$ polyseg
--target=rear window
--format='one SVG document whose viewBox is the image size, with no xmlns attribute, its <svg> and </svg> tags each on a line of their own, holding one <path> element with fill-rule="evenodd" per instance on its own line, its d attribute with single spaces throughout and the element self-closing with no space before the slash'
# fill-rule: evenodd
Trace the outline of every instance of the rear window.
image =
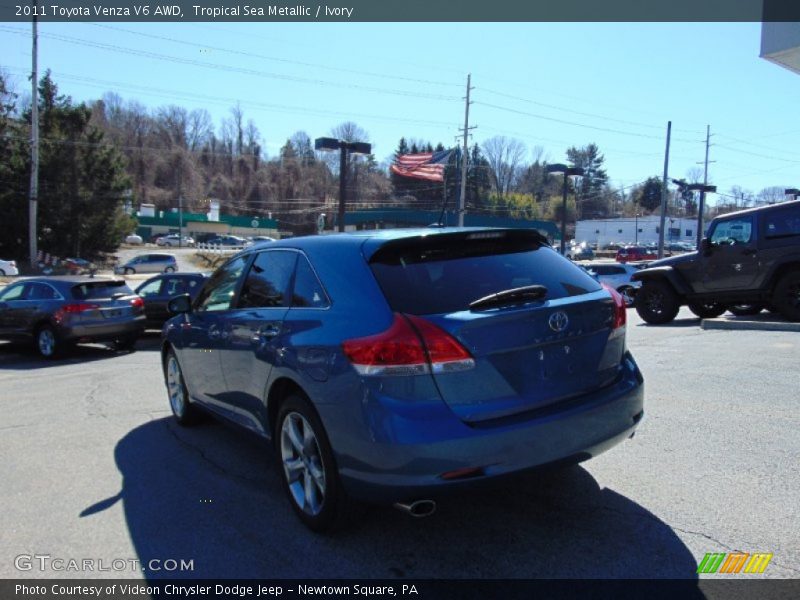
<svg viewBox="0 0 800 600">
<path fill-rule="evenodd" d="M 541 284 L 548 289 L 547 300 L 584 294 L 601 289 L 599 284 L 588 274 L 530 236 L 511 234 L 507 236 L 471 239 L 462 234 L 457 236 L 432 236 L 421 240 L 416 238 L 389 243 L 375 254 L 370 262 L 371 269 L 393 310 L 416 315 L 437 314 L 468 310 L 471 302 L 488 295 L 510 289 Z"/>
<path fill-rule="evenodd" d="M 72 294 L 74 298 L 79 300 L 98 299 L 109 299 L 115 296 L 132 295 L 134 293 L 128 285 L 123 281 L 99 281 L 95 282 L 88 282 L 76 285 L 72 287 Z"/>
</svg>

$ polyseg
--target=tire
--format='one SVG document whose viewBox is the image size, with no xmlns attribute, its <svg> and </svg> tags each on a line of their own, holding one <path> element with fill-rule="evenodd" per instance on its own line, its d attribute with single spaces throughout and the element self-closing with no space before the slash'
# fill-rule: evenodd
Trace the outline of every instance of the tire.
<svg viewBox="0 0 800 600">
<path fill-rule="evenodd" d="M 123 275 L 135 274 L 135 270 L 131 268 L 127 268 L 126 266 L 123 271 Z"/>
<path fill-rule="evenodd" d="M 800 271 L 791 271 L 783 276 L 776 285 L 771 299 L 771 303 L 783 317 L 790 321 L 800 321 Z"/>
<path fill-rule="evenodd" d="M 122 351 L 131 351 L 135 349 L 135 345 L 139 335 L 133 334 L 129 334 L 114 340 L 114 349 Z"/>
<path fill-rule="evenodd" d="M 636 292 L 636 288 L 629 286 L 621 286 L 617 291 L 619 292 L 625 302 L 626 307 L 630 307 L 634 306 Z"/>
<path fill-rule="evenodd" d="M 175 268 L 171 266 L 169 266 L 164 269 L 165 274 L 166 273 L 170 273 L 175 272 Z"/>
<path fill-rule="evenodd" d="M 689 309 L 697 316 L 702 319 L 719 317 L 721 315 L 727 310 L 727 307 L 717 302 L 690 302 L 688 305 Z"/>
<path fill-rule="evenodd" d="M 61 354 L 62 344 L 55 330 L 52 326 L 46 324 L 39 327 L 36 331 L 34 340 L 36 349 L 41 357 L 47 359 L 52 359 L 56 358 Z"/>
<path fill-rule="evenodd" d="M 635 307 L 640 317 L 649 324 L 664 324 L 673 320 L 678 313 L 680 306 L 680 299 L 670 284 L 663 281 L 655 280 L 644 282 L 642 286 L 638 291 L 635 298 Z"/>
<path fill-rule="evenodd" d="M 6 274 L 4 270 L 2 269 L 0 269 L 0 276 L 6 276 Z"/>
<path fill-rule="evenodd" d="M 728 311 L 733 314 L 737 316 L 748 316 L 755 315 L 761 312 L 765 305 L 758 303 L 754 303 L 752 304 L 739 304 L 728 307 Z"/>
<path fill-rule="evenodd" d="M 164 376 L 171 410 L 176 421 L 182 426 L 189 426 L 199 421 L 201 416 L 198 408 L 191 403 L 182 373 L 181 368 L 174 350 L 170 347 L 164 365 Z"/>
<path fill-rule="evenodd" d="M 287 397 L 280 406 L 275 426 L 274 436 L 276 451 L 283 488 L 294 511 L 307 527 L 316 532 L 330 531 L 344 525 L 349 518 L 351 504 L 341 485 L 332 450 L 322 423 L 307 398 L 297 393 Z"/>
</svg>

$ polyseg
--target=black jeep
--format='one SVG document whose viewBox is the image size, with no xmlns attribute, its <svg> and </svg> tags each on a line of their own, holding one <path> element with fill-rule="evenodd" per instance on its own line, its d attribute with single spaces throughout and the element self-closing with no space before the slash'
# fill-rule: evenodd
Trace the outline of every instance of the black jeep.
<svg viewBox="0 0 800 600">
<path fill-rule="evenodd" d="M 752 313 L 764 307 L 780 313 L 788 320 L 800 322 L 800 201 L 792 201 L 728 214 L 715 218 L 709 225 L 707 238 L 702 239 L 701 250 L 649 263 L 649 267 L 634 274 L 631 280 L 642 281 L 642 286 L 636 295 L 635 306 L 642 319 L 651 324 L 664 324 L 674 319 L 681 305 L 686 304 L 694 314 L 702 318 L 717 317 L 730 307 L 748 307 Z"/>
</svg>

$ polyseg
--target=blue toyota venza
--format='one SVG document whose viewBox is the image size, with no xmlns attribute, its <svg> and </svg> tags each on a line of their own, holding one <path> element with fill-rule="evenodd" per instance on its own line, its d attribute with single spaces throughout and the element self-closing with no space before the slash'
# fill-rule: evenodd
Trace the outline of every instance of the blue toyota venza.
<svg viewBox="0 0 800 600">
<path fill-rule="evenodd" d="M 544 465 L 574 463 L 594 456 L 631 436 L 643 415 L 643 379 L 625 341 L 626 312 L 623 300 L 552 249 L 538 232 L 531 230 L 441 228 L 374 231 L 290 239 L 252 247 L 232 257 L 212 275 L 194 301 L 182 295 L 169 302 L 175 316 L 164 325 L 162 357 L 171 408 L 179 424 L 191 424 L 201 408 L 273 440 L 285 489 L 295 512 L 313 530 L 325 530 L 341 522 L 353 500 L 394 504 L 419 517 L 431 513 L 440 494 Z"/>
</svg>

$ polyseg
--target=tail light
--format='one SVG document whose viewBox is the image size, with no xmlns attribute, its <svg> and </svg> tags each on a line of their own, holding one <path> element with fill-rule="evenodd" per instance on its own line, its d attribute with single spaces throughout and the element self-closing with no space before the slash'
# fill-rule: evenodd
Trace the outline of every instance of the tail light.
<svg viewBox="0 0 800 600">
<path fill-rule="evenodd" d="M 474 367 L 474 360 L 466 349 L 454 338 L 440 328 L 426 320 L 416 316 L 395 314 L 392 324 L 387 330 L 375 335 L 344 341 L 342 347 L 344 352 L 358 373 L 365 375 L 416 375 L 430 373 L 441 373 L 465 370 Z"/>
<path fill-rule="evenodd" d="M 625 327 L 627 318 L 626 304 L 621 295 L 612 287 L 605 283 L 600 284 L 610 293 L 614 302 L 614 316 L 612 324 L 612 330 L 616 330 Z"/>
<path fill-rule="evenodd" d="M 143 310 L 144 306 L 144 301 L 141 297 L 137 296 L 131 300 L 131 304 L 134 309 L 138 309 L 138 312 L 142 312 L 140 311 Z"/>
<path fill-rule="evenodd" d="M 101 307 L 97 304 L 85 303 L 72 303 L 61 306 L 54 314 L 53 317 L 56 323 L 61 323 L 66 315 L 76 314 L 98 309 Z"/>
</svg>

